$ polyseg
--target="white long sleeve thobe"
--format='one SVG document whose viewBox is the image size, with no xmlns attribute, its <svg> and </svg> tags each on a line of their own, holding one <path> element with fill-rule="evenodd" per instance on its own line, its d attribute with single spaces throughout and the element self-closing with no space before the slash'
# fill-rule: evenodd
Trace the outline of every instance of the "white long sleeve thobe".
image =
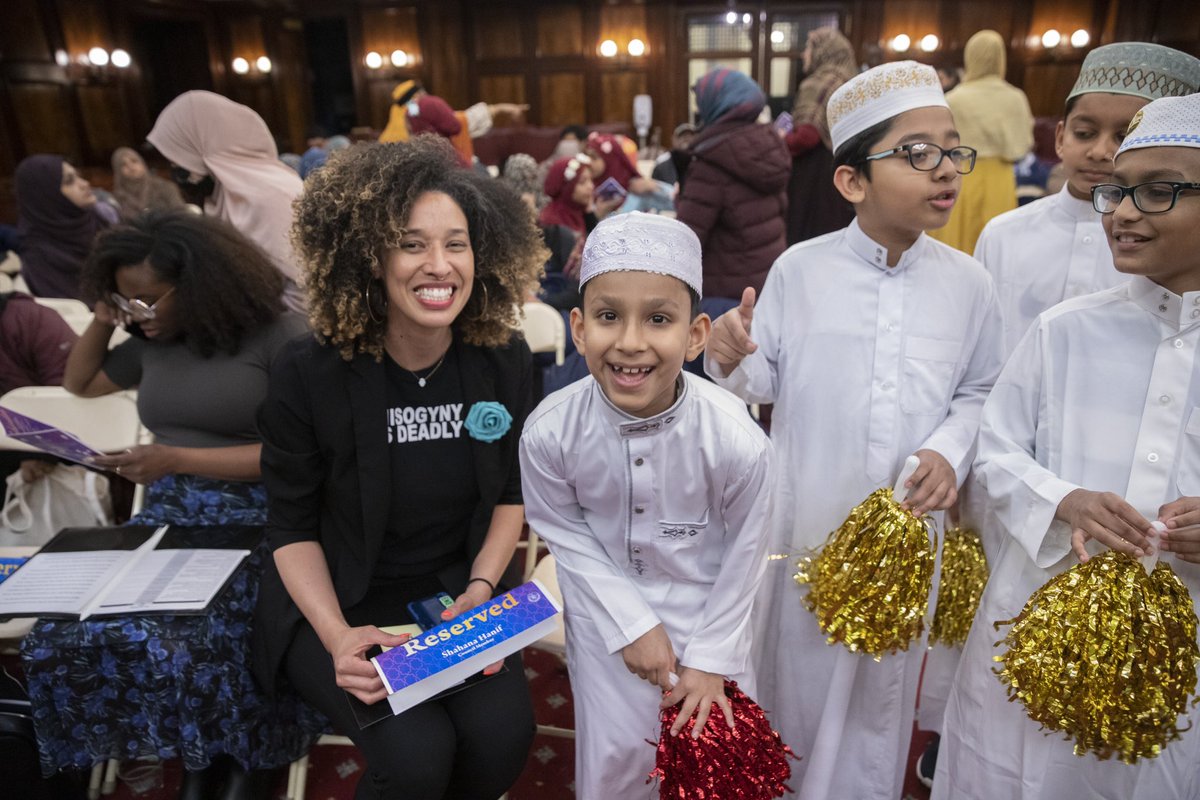
<svg viewBox="0 0 1200 800">
<path fill-rule="evenodd" d="M 753 697 L 756 691 L 749 665 L 752 636 L 750 610 L 765 567 L 772 473 L 772 445 L 736 397 L 708 382 L 684 372 L 677 401 L 671 408 L 651 418 L 630 417 L 611 405 L 593 378 L 585 378 L 547 397 L 528 418 L 520 447 L 525 512 L 532 529 L 547 541 L 555 559 L 565 603 L 567 650 L 576 715 L 576 787 L 580 800 L 657 797 L 657 787 L 645 785 L 656 753 L 645 741 L 658 739 L 660 690 L 627 671 L 620 651 L 661 622 L 683 666 L 727 676 Z"/>
<path fill-rule="evenodd" d="M 990 273 L 996 286 L 1004 328 L 1004 352 L 1007 357 L 1039 314 L 1064 300 L 1100 291 L 1123 283 L 1129 278 L 1116 271 L 1099 215 L 1089 201 L 1074 198 L 1065 184 L 1061 191 L 995 217 L 987 223 L 977 242 L 974 255 Z"/>
<path fill-rule="evenodd" d="M 759 347 L 726 378 L 710 357 L 705 367 L 719 382 L 749 402 L 773 403 L 772 436 L 779 462 L 771 552 L 796 553 L 817 547 L 872 490 L 893 483 L 906 457 L 925 447 L 943 455 L 961 479 L 972 459 L 981 406 L 999 370 L 1001 326 L 992 281 L 975 260 L 924 235 L 889 269 L 886 249 L 869 238 L 854 221 L 847 229 L 792 246 L 773 266 L 755 310 L 751 335 Z M 794 559 L 771 562 L 755 614 L 759 645 L 755 662 L 762 703 L 788 743 L 801 756 L 790 784 L 806 800 L 896 800 L 900 795 L 924 642 L 915 642 L 907 652 L 875 660 L 826 643 L 812 614 L 802 608 L 802 589 L 793 581 Z"/>
<path fill-rule="evenodd" d="M 1004 354 L 1006 359 L 1039 314 L 1062 301 L 1119 285 L 1129 278 L 1116 271 L 1098 213 L 1089 200 L 1078 200 L 1064 187 L 1060 192 L 997 216 L 987 223 L 977 242 L 974 255 L 991 274 L 997 291 L 1004 328 Z M 930 649 L 921 686 L 919 724 L 922 729 L 941 731 L 942 717 L 961 649 L 939 645 Z M 979 532 L 990 563 L 995 563 L 1003 535 L 988 515 L 986 496 L 973 475 L 968 475 L 959 499 L 960 523 Z"/>
<path fill-rule="evenodd" d="M 1200 291 L 1178 297 L 1145 278 L 1136 276 L 1124 285 L 1065 302 L 1041 316 L 1013 354 L 985 407 L 976 468 L 995 517 L 1006 533 L 948 700 L 933 797 L 960 800 L 1194 800 L 1200 796 L 1200 731 L 1195 726 L 1156 757 L 1133 765 L 1073 755 L 1072 744 L 1059 734 L 1046 735 L 1008 695 L 993 671 L 994 644 L 1004 636 L 991 623 L 1016 617 L 1033 592 L 1078 561 L 1069 548 L 1069 529 L 1053 518 L 1062 499 L 1076 488 L 1117 493 L 1151 521 L 1163 504 L 1184 496 L 1200 496 Z M 1180 575 L 1195 600 L 1200 600 L 1200 568 L 1165 553 L 1161 556 Z"/>
</svg>

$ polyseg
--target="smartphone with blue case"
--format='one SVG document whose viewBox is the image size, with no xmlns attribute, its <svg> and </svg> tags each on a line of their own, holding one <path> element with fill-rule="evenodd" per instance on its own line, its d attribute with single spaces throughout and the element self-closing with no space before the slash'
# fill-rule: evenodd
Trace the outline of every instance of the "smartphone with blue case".
<svg viewBox="0 0 1200 800">
<path fill-rule="evenodd" d="M 441 592 L 434 596 L 411 602 L 407 605 L 407 609 L 414 622 L 425 631 L 443 623 L 442 612 L 453 605 L 453 599 L 446 592 Z"/>
</svg>

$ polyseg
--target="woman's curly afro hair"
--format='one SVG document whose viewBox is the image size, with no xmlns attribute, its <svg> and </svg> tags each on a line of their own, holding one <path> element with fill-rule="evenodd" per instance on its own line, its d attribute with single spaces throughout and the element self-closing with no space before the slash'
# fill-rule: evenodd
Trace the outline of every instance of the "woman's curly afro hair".
<svg viewBox="0 0 1200 800">
<path fill-rule="evenodd" d="M 81 293 L 86 299 L 109 301 L 110 293 L 117 291 L 115 277 L 119 268 L 148 265 L 162 281 L 175 287 L 174 313 L 184 342 L 194 353 L 206 358 L 220 352 L 235 354 L 246 337 L 274 320 L 285 310 L 281 297 L 284 279 L 262 250 L 226 222 L 184 211 L 150 212 L 100 235 L 81 274 Z"/>
<path fill-rule="evenodd" d="M 548 255 L 539 229 L 520 198 L 502 183 L 460 166 L 454 149 L 440 136 L 418 136 L 406 143 L 362 144 L 332 155 L 326 165 L 309 177 L 304 194 L 297 200 L 292 240 L 305 266 L 311 326 L 318 336 L 335 346 L 346 361 L 361 352 L 383 359 L 386 320 L 374 321 L 366 301 L 366 288 L 381 272 L 386 253 L 399 246 L 414 202 L 426 192 L 442 192 L 454 200 L 466 216 L 476 275 L 470 297 L 453 326 L 456 337 L 478 346 L 506 345 L 518 326 L 518 307 L 537 280 Z"/>
</svg>

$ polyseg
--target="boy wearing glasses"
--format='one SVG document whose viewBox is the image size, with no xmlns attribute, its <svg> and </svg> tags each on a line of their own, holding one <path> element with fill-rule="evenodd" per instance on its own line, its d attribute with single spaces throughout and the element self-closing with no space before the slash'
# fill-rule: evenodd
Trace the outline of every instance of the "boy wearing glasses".
<svg viewBox="0 0 1200 800">
<path fill-rule="evenodd" d="M 846 229 L 798 244 L 784 253 L 771 269 L 757 307 L 753 290 L 746 289 L 740 306 L 717 320 L 706 353 L 706 369 L 720 384 L 751 403 L 776 403 L 771 435 L 779 458 L 771 552 L 794 555 L 817 546 L 871 490 L 893 483 L 907 457 L 915 453 L 922 463 L 910 481 L 909 507 L 918 515 L 947 509 L 970 462 L 982 404 L 1000 368 L 1000 318 L 990 278 L 974 259 L 923 234 L 946 223 L 975 151 L 962 145 L 933 68 L 912 62 L 885 64 L 853 78 L 834 93 L 827 105 L 834 150 L 836 188 L 856 207 L 856 219 Z M 813 615 L 803 609 L 790 558 L 770 566 L 755 611 L 760 702 L 802 760 L 795 765 L 791 785 L 805 799 L 893 800 L 900 796 L 924 643 L 876 661 L 825 641 Z"/>
<path fill-rule="evenodd" d="M 1062 191 L 991 219 L 980 236 L 974 255 L 994 277 L 1004 325 L 1005 356 L 1010 354 L 1039 313 L 1064 300 L 1115 286 L 1127 279 L 1114 269 L 1098 216 L 1091 206 L 1091 186 L 1110 180 L 1113 158 L 1135 113 L 1147 103 L 1161 97 L 1186 95 L 1200 90 L 1200 59 L 1158 44 L 1131 42 L 1101 46 L 1088 54 L 1066 103 L 1064 118 L 1057 124 L 1055 146 L 1066 176 Z"/>
<path fill-rule="evenodd" d="M 1073 743 L 1038 729 L 993 674 L 994 620 L 1013 619 L 1033 591 L 1074 564 L 1108 548 L 1138 556 L 1152 552 L 1151 519 L 1168 527 L 1159 544 L 1162 554 L 1200 603 L 1200 240 L 1200 95 L 1155 100 L 1136 114 L 1117 153 L 1111 178 L 1091 191 L 1118 271 L 1130 279 L 1118 287 L 1067 301 L 1040 315 L 1019 343 L 985 407 L 975 467 L 1005 535 L 949 697 L 933 798 L 1002 800 L 1075 798 L 1137 800 L 1182 800 L 1200 796 L 1200 728 L 1193 725 L 1157 757 L 1132 765 L 1073 754 Z"/>
</svg>

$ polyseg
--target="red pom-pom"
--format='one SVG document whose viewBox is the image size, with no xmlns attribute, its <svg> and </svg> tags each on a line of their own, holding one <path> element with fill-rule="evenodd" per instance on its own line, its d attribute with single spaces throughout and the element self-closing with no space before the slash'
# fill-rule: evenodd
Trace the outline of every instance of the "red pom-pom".
<svg viewBox="0 0 1200 800">
<path fill-rule="evenodd" d="M 736 682 L 726 680 L 725 693 L 732 707 L 736 727 L 730 729 L 721 710 L 714 706 L 701 736 L 694 740 L 690 732 L 696 716 L 676 737 L 669 734 L 679 712 L 678 704 L 661 711 L 662 731 L 657 746 L 656 765 L 649 778 L 660 780 L 660 800 L 762 800 L 780 797 L 791 790 L 785 783 L 791 776 L 790 758 L 797 758 L 769 723 L 763 710 L 737 687 Z"/>
</svg>

